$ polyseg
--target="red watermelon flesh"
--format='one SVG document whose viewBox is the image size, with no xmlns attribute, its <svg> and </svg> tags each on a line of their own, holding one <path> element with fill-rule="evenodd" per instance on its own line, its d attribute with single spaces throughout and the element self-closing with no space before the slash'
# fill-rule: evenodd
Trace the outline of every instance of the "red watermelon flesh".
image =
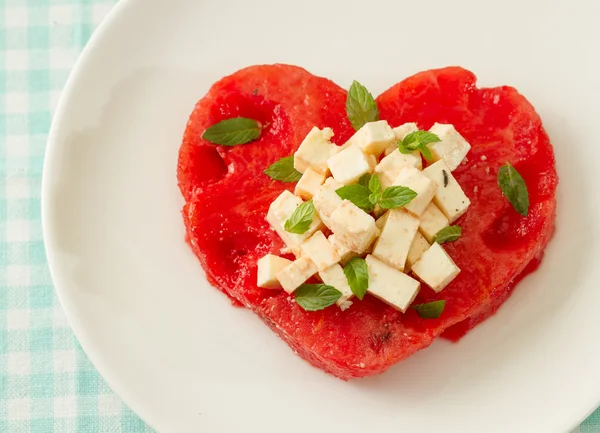
<svg viewBox="0 0 600 433">
<path fill-rule="evenodd" d="M 447 307 L 439 319 L 423 320 L 411 309 L 404 315 L 369 295 L 342 313 L 336 306 L 315 312 L 304 311 L 286 292 L 256 287 L 256 261 L 267 253 L 279 254 L 284 245 L 264 220 L 270 203 L 285 189 L 292 189 L 294 185 L 271 180 L 262 171 L 278 159 L 292 154 L 312 127 L 333 127 L 337 144 L 344 142 L 354 133 L 345 115 L 346 91 L 329 80 L 317 77 L 298 67 L 283 65 L 249 67 L 217 82 L 196 106 L 189 120 L 180 152 L 178 175 L 179 184 L 186 201 L 183 213 L 189 243 L 200 260 L 210 282 L 237 302 L 251 309 L 301 356 L 316 366 L 345 380 L 380 373 L 399 361 L 426 347 L 445 330 L 448 338 L 456 339 L 497 310 L 511 292 L 515 282 L 538 263 L 554 229 L 556 174 L 552 149 L 538 116 L 525 98 L 512 88 L 476 89 L 474 74 L 461 68 L 453 67 L 419 73 L 397 84 L 377 98 L 382 118 L 394 126 L 407 122 L 417 122 L 421 129 L 429 128 L 434 122 L 451 123 L 473 145 L 467 162 L 453 173 L 472 202 L 467 214 L 456 222 L 464 228 L 462 238 L 444 246 L 462 270 L 458 277 L 438 295 L 423 286 L 416 302 L 445 299 Z M 251 117 L 268 126 L 258 141 L 237 147 L 216 146 L 200 139 L 204 129 L 218 121 L 237 116 Z M 513 163 L 527 182 L 531 202 L 529 216 L 522 219 L 501 194 L 496 179 L 497 169 L 508 161 Z"/>
</svg>

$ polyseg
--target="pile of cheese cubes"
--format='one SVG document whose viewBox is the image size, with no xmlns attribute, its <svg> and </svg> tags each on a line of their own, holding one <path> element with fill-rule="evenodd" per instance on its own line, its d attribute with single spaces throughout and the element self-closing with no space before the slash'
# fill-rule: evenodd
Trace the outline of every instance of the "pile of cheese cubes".
<svg viewBox="0 0 600 433">
<path fill-rule="evenodd" d="M 365 124 L 341 147 L 330 142 L 334 132 L 329 128 L 312 128 L 294 155 L 294 168 L 303 174 L 295 188 L 295 195 L 286 190 L 271 204 L 266 219 L 296 258 L 295 262 L 270 254 L 258 260 L 258 287 L 281 288 L 291 294 L 310 278 L 316 276 L 326 284 L 334 287 L 343 294 L 336 304 L 343 310 L 351 305 L 352 292 L 342 268 L 352 257 L 364 257 L 367 264 L 369 280 L 368 292 L 404 313 L 414 300 L 420 288 L 420 280 L 438 293 L 457 276 L 460 270 L 441 246 L 433 241 L 438 232 L 451 224 L 467 210 L 470 202 L 451 172 L 458 167 L 470 149 L 470 144 L 449 124 L 436 124 L 429 130 L 442 140 L 428 145 L 435 162 L 423 169 L 420 153 L 403 154 L 398 149 L 398 140 L 402 140 L 410 133 L 418 130 L 416 123 L 408 123 L 392 129 L 385 120 Z M 335 191 L 343 186 L 355 183 L 366 173 L 377 175 L 384 189 L 396 185 L 408 187 L 418 194 L 407 206 L 386 211 L 376 207 L 373 213 L 377 218 L 365 212 L 350 201 L 341 199 Z M 299 204 L 312 199 L 315 209 L 315 215 L 309 229 L 303 234 L 288 233 L 283 227 Z"/>
</svg>

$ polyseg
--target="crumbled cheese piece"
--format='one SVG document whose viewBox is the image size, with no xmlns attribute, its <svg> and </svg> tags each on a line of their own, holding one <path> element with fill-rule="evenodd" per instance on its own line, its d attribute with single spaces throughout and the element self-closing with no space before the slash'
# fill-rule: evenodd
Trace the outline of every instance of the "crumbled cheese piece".
<svg viewBox="0 0 600 433">
<path fill-rule="evenodd" d="M 338 241 L 344 244 L 351 250 L 359 254 L 365 253 L 371 245 L 380 232 L 376 225 L 373 217 L 366 213 L 348 200 L 344 200 L 340 206 L 332 213 L 331 217 L 332 229 Z"/>
<path fill-rule="evenodd" d="M 441 160 L 424 169 L 422 173 L 430 179 L 439 185 L 435 195 L 433 201 L 446 216 L 451 224 L 457 219 L 465 213 L 470 203 L 470 201 L 450 171 L 449 168 L 443 160 Z M 446 174 L 444 177 L 444 170 Z"/>
<path fill-rule="evenodd" d="M 395 141 L 395 135 L 388 123 L 384 120 L 379 120 L 381 121 L 368 122 L 355 133 L 343 146 L 344 149 L 350 147 L 359 147 L 366 155 L 373 155 L 378 158 L 390 144 Z"/>
<path fill-rule="evenodd" d="M 316 266 L 309 257 L 303 256 L 292 262 L 276 274 L 276 277 L 285 291 L 290 294 L 294 292 L 298 287 L 311 277 L 316 274 L 318 270 Z"/>
<path fill-rule="evenodd" d="M 433 290 L 438 293 L 443 289 L 459 274 L 460 270 L 441 245 L 437 243 L 433 243 L 428 250 L 424 252 L 420 259 L 412 266 L 412 271 L 416 276 Z"/>
<path fill-rule="evenodd" d="M 327 160 L 339 151 L 339 147 L 329 141 L 334 134 L 331 128 L 325 128 L 322 130 L 314 126 L 302 142 L 294 155 L 294 168 L 301 173 L 305 172 L 307 168 L 311 168 L 315 171 L 326 176 L 330 174 L 327 165 Z"/>
<path fill-rule="evenodd" d="M 337 240 L 336 234 L 331 234 L 328 238 L 328 240 L 336 251 L 340 257 L 340 264 L 344 265 L 352 258 L 357 256 L 357 254 L 351 250 L 345 245 Z"/>
<path fill-rule="evenodd" d="M 368 268 L 369 283 L 368 292 L 372 295 L 385 302 L 404 313 L 408 308 L 418 294 L 420 287 L 420 283 L 414 279 L 392 267 L 380 261 L 371 255 L 367 255 L 365 260 Z"/>
<path fill-rule="evenodd" d="M 339 262 L 341 259 L 337 252 L 321 231 L 317 231 L 314 235 L 304 242 L 301 246 L 302 251 L 310 258 L 317 267 L 318 270 L 321 271 Z"/>
<path fill-rule="evenodd" d="M 327 165 L 331 171 L 331 173 L 335 180 L 346 185 L 356 182 L 361 176 L 367 173 L 372 173 L 374 169 L 373 160 L 366 155 L 359 147 L 349 147 L 336 154 L 327 160 Z"/>
<path fill-rule="evenodd" d="M 418 169 L 422 169 L 422 162 L 418 151 L 408 154 L 403 154 L 397 149 L 387 156 L 383 158 L 375 168 L 375 173 L 378 177 L 384 189 L 390 187 L 401 171 L 406 165 L 411 165 Z"/>
<path fill-rule="evenodd" d="M 437 233 L 444 228 L 449 226 L 449 222 L 445 215 L 441 211 L 434 203 L 430 203 L 420 218 L 419 232 L 425 237 L 428 242 L 432 242 Z"/>
<path fill-rule="evenodd" d="M 342 296 L 335 302 L 343 311 L 353 303 L 349 302 L 349 301 L 354 295 L 349 285 L 346 277 L 341 266 L 339 264 L 335 264 L 330 267 L 319 272 L 319 276 L 324 284 L 332 286 L 342 293 Z"/>
<path fill-rule="evenodd" d="M 304 234 L 296 234 L 287 232 L 284 228 L 285 223 L 290 217 L 298 206 L 303 203 L 302 199 L 285 190 L 270 205 L 266 220 L 281 238 L 289 249 L 297 256 L 299 255 L 301 242 L 302 243 L 318 230 L 322 229 L 323 225 L 319 216 L 315 214 L 310 227 Z"/>
<path fill-rule="evenodd" d="M 319 187 L 323 184 L 325 180 L 325 176 L 313 170 L 312 168 L 308 167 L 305 171 L 300 179 L 297 183 L 294 191 L 296 195 L 306 200 L 312 199 L 319 189 Z"/>
<path fill-rule="evenodd" d="M 413 166 L 405 166 L 401 171 L 392 184 L 398 186 L 404 186 L 409 188 L 416 192 L 417 196 L 404 207 L 416 216 L 420 216 L 425 210 L 435 195 L 438 184 L 430 179 Z"/>
<path fill-rule="evenodd" d="M 441 141 L 429 144 L 428 146 L 431 151 L 434 160 L 437 161 L 443 159 L 451 170 L 455 170 L 461 163 L 471 148 L 470 144 L 457 132 L 453 125 L 436 123 L 428 130 L 437 135 Z"/>
<path fill-rule="evenodd" d="M 331 230 L 331 223 L 330 218 L 334 210 L 341 205 L 342 200 L 336 192 L 336 190 L 344 186 L 332 178 L 328 178 L 325 182 L 325 184 L 321 186 L 313 198 L 313 202 L 316 211 L 323 222 Z"/>
<path fill-rule="evenodd" d="M 384 222 L 380 237 L 377 240 L 373 249 L 372 255 L 381 261 L 401 271 L 404 270 L 406 259 L 415 236 L 419 227 L 419 220 L 403 209 L 393 209 L 387 212 L 387 216 Z"/>
<path fill-rule="evenodd" d="M 406 261 L 405 272 L 409 272 L 414 264 L 418 261 L 424 252 L 429 249 L 430 245 L 423 235 L 421 233 L 417 232 L 410 249 Z"/>
<path fill-rule="evenodd" d="M 258 260 L 257 265 L 258 266 L 257 273 L 257 286 L 262 288 L 273 289 L 281 287 L 276 277 L 276 274 L 291 263 L 291 261 L 275 255 L 268 254 Z"/>
</svg>

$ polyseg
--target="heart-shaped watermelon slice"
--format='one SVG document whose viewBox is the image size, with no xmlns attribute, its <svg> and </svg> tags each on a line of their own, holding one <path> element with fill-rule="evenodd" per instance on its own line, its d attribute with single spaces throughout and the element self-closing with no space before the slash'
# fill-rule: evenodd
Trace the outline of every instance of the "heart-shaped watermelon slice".
<svg viewBox="0 0 600 433">
<path fill-rule="evenodd" d="M 246 68 L 218 81 L 198 103 L 190 117 L 180 151 L 178 174 L 179 185 L 186 202 L 183 212 L 188 241 L 203 266 L 210 282 L 234 301 L 252 310 L 302 357 L 318 367 L 345 380 L 380 373 L 399 361 L 428 346 L 441 334 L 455 340 L 496 311 L 509 296 L 516 282 L 536 267 L 554 230 L 557 176 L 552 148 L 539 117 L 530 103 L 512 87 L 477 88 L 474 74 L 457 66 L 419 73 L 396 84 L 377 98 L 381 116 L 393 126 L 416 121 L 421 129 L 427 129 L 435 122 L 452 124 L 472 145 L 467 162 L 452 172 L 473 204 L 458 222 L 463 228 L 461 239 L 444 247 L 462 270 L 456 279 L 438 295 L 423 286 L 416 303 L 445 299 L 446 307 L 440 319 L 421 319 L 413 309 L 403 314 L 368 295 L 345 311 L 332 307 L 316 312 L 305 311 L 285 292 L 259 288 L 256 284 L 257 260 L 268 253 L 279 254 L 284 245 L 265 220 L 269 204 L 285 189 L 292 190 L 294 184 L 273 181 L 262 172 L 280 158 L 293 154 L 312 126 L 333 128 L 335 143 L 343 144 L 354 132 L 345 113 L 346 91 L 329 80 L 314 76 L 302 68 L 286 65 L 265 65 Z M 238 116 L 252 118 L 267 126 L 258 141 L 234 147 L 217 146 L 200 138 L 206 128 L 222 120 Z M 497 184 L 497 169 L 508 161 L 514 165 L 526 181 L 530 196 L 530 209 L 527 218 L 521 217 L 503 196 Z"/>
</svg>

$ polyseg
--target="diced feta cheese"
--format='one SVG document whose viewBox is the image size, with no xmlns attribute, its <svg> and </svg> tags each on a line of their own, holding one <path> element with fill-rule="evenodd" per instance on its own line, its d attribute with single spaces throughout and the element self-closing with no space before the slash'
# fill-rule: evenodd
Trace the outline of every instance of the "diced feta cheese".
<svg viewBox="0 0 600 433">
<path fill-rule="evenodd" d="M 434 202 L 449 220 L 450 225 L 466 212 L 470 204 L 470 200 L 466 195 L 444 161 L 441 160 L 424 169 L 422 173 L 430 179 L 438 184 L 437 190 L 433 200 Z M 443 175 L 445 170 L 446 176 Z M 448 181 L 445 183 L 444 178 Z"/>
<path fill-rule="evenodd" d="M 437 135 L 441 141 L 429 144 L 428 146 L 431 151 L 434 160 L 437 161 L 443 159 L 452 171 L 458 167 L 469 151 L 471 147 L 469 143 L 457 132 L 453 125 L 449 124 L 442 124 L 436 123 L 428 130 Z"/>
<path fill-rule="evenodd" d="M 359 147 L 365 154 L 372 155 L 379 157 L 383 152 L 396 138 L 394 133 L 386 120 L 379 120 L 381 121 L 369 122 L 367 123 L 361 128 L 344 144 L 343 148 L 354 147 Z"/>
<path fill-rule="evenodd" d="M 323 186 L 321 186 L 313 198 L 313 203 L 320 218 L 327 227 L 331 230 L 331 220 L 330 222 L 331 214 L 341 205 L 342 200 L 335 191 L 343 186 L 343 185 L 336 181 L 332 178 L 328 178 Z"/>
<path fill-rule="evenodd" d="M 393 183 L 394 186 L 404 186 L 409 188 L 416 192 L 417 196 L 404 207 L 416 216 L 420 216 L 425 210 L 435 195 L 438 185 L 413 166 L 405 166 L 396 178 Z"/>
<path fill-rule="evenodd" d="M 312 224 L 306 232 L 302 234 L 296 234 L 287 232 L 284 228 L 285 223 L 293 213 L 298 206 L 303 203 L 302 199 L 285 190 L 271 203 L 266 219 L 291 251 L 297 256 L 299 255 L 301 242 L 302 243 L 318 230 L 322 229 L 323 225 L 319 216 L 315 213 Z"/>
<path fill-rule="evenodd" d="M 372 295 L 385 302 L 404 313 L 417 296 L 420 288 L 420 283 L 416 280 L 388 265 L 380 261 L 371 255 L 367 255 L 365 259 L 368 267 L 369 283 L 368 292 Z"/>
<path fill-rule="evenodd" d="M 306 200 L 312 199 L 319 189 L 319 187 L 323 184 L 325 180 L 325 176 L 313 170 L 312 168 L 308 167 L 305 171 L 300 179 L 297 183 L 295 189 L 295 194 L 300 197 Z"/>
<path fill-rule="evenodd" d="M 389 216 L 389 211 L 387 211 L 381 215 L 376 221 L 376 225 L 379 230 L 382 230 Z"/>
<path fill-rule="evenodd" d="M 315 264 L 307 256 L 303 256 L 292 262 L 276 274 L 277 279 L 285 291 L 290 294 L 294 292 L 298 287 L 311 277 L 316 274 L 318 270 Z"/>
<path fill-rule="evenodd" d="M 403 154 L 397 149 L 387 156 L 383 158 L 375 168 L 375 173 L 378 177 L 384 189 L 392 185 L 394 181 L 406 165 L 411 165 L 420 170 L 422 167 L 422 163 L 420 155 L 418 152 L 409 154 Z"/>
<path fill-rule="evenodd" d="M 404 270 L 406 259 L 415 236 L 419 227 L 419 220 L 403 209 L 393 209 L 387 212 L 387 216 L 384 222 L 380 237 L 377 240 L 373 249 L 372 255 L 381 261 L 401 271 Z"/>
<path fill-rule="evenodd" d="M 317 266 L 317 270 L 321 271 L 339 262 L 341 259 L 337 252 L 321 231 L 317 231 L 314 235 L 304 242 L 301 246 L 303 251 L 313 262 Z"/>
<path fill-rule="evenodd" d="M 257 286 L 262 288 L 273 289 L 281 287 L 276 277 L 276 274 L 291 263 L 291 261 L 275 255 L 268 254 L 257 261 Z"/>
<path fill-rule="evenodd" d="M 437 243 L 433 243 L 428 250 L 423 253 L 421 257 L 412 267 L 412 271 L 416 276 L 433 290 L 438 293 L 445 287 L 459 274 L 460 270 L 441 245 Z"/>
<path fill-rule="evenodd" d="M 324 270 L 319 272 L 319 276 L 324 284 L 332 286 L 342 293 L 342 295 L 335 303 L 343 310 L 346 308 L 349 300 L 354 295 L 349 285 L 346 277 L 341 266 L 338 264 L 334 264 L 334 265 Z"/>
<path fill-rule="evenodd" d="M 335 234 L 331 234 L 328 238 L 328 240 L 339 255 L 341 265 L 345 265 L 351 258 L 359 256 L 345 245 L 337 240 Z"/>
<path fill-rule="evenodd" d="M 449 221 L 437 206 L 432 201 L 420 217 L 420 221 L 419 230 L 428 242 L 432 242 L 436 234 L 441 230 L 449 225 Z"/>
<path fill-rule="evenodd" d="M 332 156 L 338 152 L 340 148 L 329 141 L 334 134 L 331 128 L 325 128 L 322 130 L 314 126 L 302 142 L 294 155 L 294 168 L 301 173 L 305 172 L 310 166 L 313 170 L 326 176 L 328 175 L 327 160 Z"/>
<path fill-rule="evenodd" d="M 417 232 L 410 249 L 406 261 L 405 272 L 409 272 L 414 264 L 418 261 L 424 252 L 429 249 L 430 245 L 425 238 L 421 233 Z"/>
<path fill-rule="evenodd" d="M 374 169 L 372 157 L 370 158 L 358 147 L 350 147 L 343 150 L 328 159 L 327 164 L 335 180 L 346 185 L 356 182 L 361 176 L 367 173 L 372 173 Z"/>
<path fill-rule="evenodd" d="M 376 225 L 373 217 L 366 213 L 348 200 L 344 200 L 340 206 L 332 213 L 331 217 L 332 229 L 338 241 L 344 244 L 351 250 L 359 254 L 365 253 L 371 245 L 380 232 Z"/>
</svg>

